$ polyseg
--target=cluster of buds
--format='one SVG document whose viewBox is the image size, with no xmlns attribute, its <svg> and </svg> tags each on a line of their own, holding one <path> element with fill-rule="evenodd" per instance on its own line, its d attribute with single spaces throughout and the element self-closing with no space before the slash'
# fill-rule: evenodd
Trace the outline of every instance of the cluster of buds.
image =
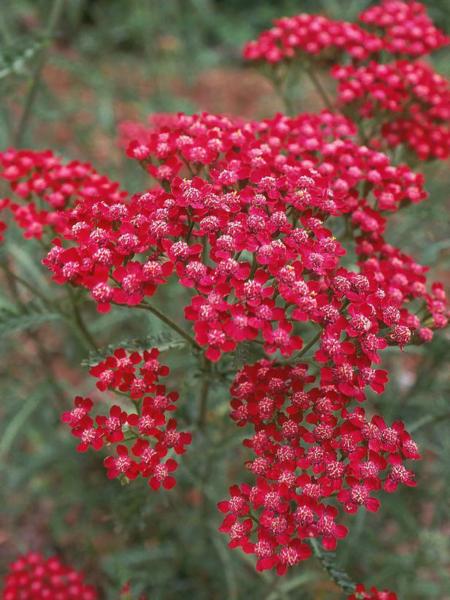
<svg viewBox="0 0 450 600">
<path fill-rule="evenodd" d="M 274 64 L 308 55 L 322 61 L 329 59 L 334 59 L 342 53 L 348 53 L 352 58 L 361 60 L 383 49 L 381 40 L 354 23 L 333 20 L 321 15 L 313 15 L 304 13 L 295 16 L 276 19 L 272 28 L 262 33 L 257 40 L 247 43 L 243 52 L 245 59 L 253 61 L 262 61 Z"/>
<path fill-rule="evenodd" d="M 242 52 L 245 59 L 269 65 L 274 70 L 275 82 L 280 80 L 279 64 L 283 63 L 287 69 L 293 61 L 305 63 L 307 69 L 332 66 L 331 73 L 339 82 L 337 108 L 343 108 L 353 117 L 358 116 L 363 139 L 374 148 L 392 148 L 402 145 L 421 160 L 446 159 L 450 154 L 450 130 L 448 124 L 450 113 L 450 94 L 448 83 L 428 65 L 416 60 L 449 44 L 450 39 L 434 26 L 423 5 L 419 2 L 398 0 L 385 0 L 361 12 L 357 23 L 347 23 L 320 16 L 303 14 L 276 20 L 272 28 L 261 33 L 257 40 L 248 43 Z M 367 118 L 370 122 L 368 127 L 363 125 Z M 367 138 L 367 127 L 371 133 Z"/>
<path fill-rule="evenodd" d="M 449 44 L 450 39 L 435 26 L 427 14 L 423 3 L 398 0 L 384 0 L 379 4 L 371 7 L 361 13 L 358 18 L 359 23 L 334 20 L 322 15 L 301 14 L 274 20 L 273 27 L 262 32 L 256 40 L 247 43 L 243 52 L 244 58 L 251 61 L 260 61 L 273 65 L 294 60 L 306 60 L 318 63 L 335 62 L 347 56 L 354 62 L 376 57 L 382 52 L 394 55 L 414 58 L 425 55 Z"/>
<path fill-rule="evenodd" d="M 62 421 L 72 428 L 72 434 L 80 440 L 76 450 L 84 452 L 91 448 L 97 451 L 105 446 L 112 453 L 105 458 L 104 463 L 109 479 L 119 478 L 132 480 L 140 476 L 148 480 L 149 487 L 157 491 L 160 487 L 171 489 L 176 482 L 172 474 L 177 468 L 178 464 L 172 457 L 166 458 L 169 452 L 174 452 L 179 455 L 184 453 L 187 445 L 191 444 L 191 433 L 177 431 L 177 421 L 173 418 L 167 419 L 166 413 L 174 412 L 179 395 L 175 392 L 167 392 L 165 386 L 160 384 L 159 379 L 169 374 L 169 369 L 158 361 L 158 349 L 152 349 L 143 353 L 129 352 L 120 347 L 103 361 L 91 368 L 90 374 L 98 379 L 97 388 L 103 392 L 108 391 L 117 392 L 127 398 L 134 408 L 129 412 L 129 408 L 116 404 L 111 406 L 108 414 L 99 414 L 94 418 L 90 415 L 95 403 L 89 398 L 75 397 L 74 408 L 62 414 Z"/>
</svg>

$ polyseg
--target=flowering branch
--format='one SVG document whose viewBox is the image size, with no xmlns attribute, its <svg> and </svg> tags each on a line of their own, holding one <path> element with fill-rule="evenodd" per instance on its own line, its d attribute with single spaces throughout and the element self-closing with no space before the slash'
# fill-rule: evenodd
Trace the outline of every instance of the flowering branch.
<svg viewBox="0 0 450 600">
<path fill-rule="evenodd" d="M 387 218 L 406 206 L 427 200 L 423 176 L 404 164 L 396 165 L 379 148 L 404 146 L 421 161 L 450 155 L 450 134 L 446 124 L 450 95 L 448 84 L 426 64 L 415 59 L 449 42 L 433 25 L 418 3 L 385 0 L 380 6 L 369 7 L 355 24 L 304 14 L 277 20 L 276 25 L 246 46 L 245 58 L 264 63 L 292 111 L 286 80 L 292 66 L 308 64 L 307 73 L 328 109 L 315 113 L 247 121 L 213 114 L 159 116 L 128 139 L 127 155 L 145 169 L 156 184 L 132 196 L 88 165 L 62 162 L 50 152 L 8 150 L 0 155 L 1 177 L 8 181 L 18 202 L 2 202 L 28 237 L 53 239 L 43 262 L 58 284 L 85 290 L 103 314 L 114 304 L 149 311 L 191 346 L 199 356 L 202 377 L 198 392 L 198 429 L 206 429 L 209 392 L 223 356 L 238 356 L 243 346 L 255 351 L 234 375 L 230 388 L 231 419 L 249 435 L 242 441 L 249 455 L 245 465 L 252 479 L 230 486 L 229 497 L 217 504 L 224 517 L 219 530 L 229 536 L 229 546 L 255 556 L 257 571 L 272 569 L 280 576 L 314 554 L 350 600 L 396 598 L 392 592 L 367 591 L 334 566 L 331 554 L 349 531 L 341 522 L 343 514 L 380 510 L 379 492 L 393 493 L 401 485 L 417 485 L 408 461 L 420 460 L 419 449 L 401 421 L 390 422 L 364 408 L 369 390 L 382 395 L 389 375 L 379 367 L 382 352 L 389 346 L 405 347 L 430 341 L 435 331 L 448 326 L 449 313 L 442 283 L 427 285 L 426 268 L 386 239 Z M 100 392 L 113 391 L 127 402 L 112 405 L 104 415 L 90 398 L 76 397 L 73 408 L 61 417 L 78 440 L 78 451 L 109 449 L 104 463 L 108 477 L 127 483 L 142 476 L 154 491 L 175 486 L 176 455 L 183 455 L 192 440 L 190 431 L 179 431 L 174 413 L 179 395 L 161 383 L 170 369 L 159 362 L 158 348 L 128 351 L 120 346 L 89 369 Z M 172 318 L 170 303 L 163 311 L 148 301 L 168 281 L 191 291 L 183 316 L 192 324 L 192 334 Z M 338 81 L 337 103 L 330 99 L 316 72 L 332 61 L 331 76 Z M 90 347 L 97 347 L 72 296 L 73 319 Z M 320 329 L 304 346 L 298 331 L 306 322 Z M 372 127 L 361 146 L 357 134 L 366 130 L 367 119 Z M 342 234 L 336 239 L 331 228 L 340 220 Z M 349 249 L 356 259 L 350 268 L 344 257 Z M 356 117 L 354 122 L 338 111 L 339 107 Z M 411 27 L 398 27 L 406 18 Z"/>
</svg>

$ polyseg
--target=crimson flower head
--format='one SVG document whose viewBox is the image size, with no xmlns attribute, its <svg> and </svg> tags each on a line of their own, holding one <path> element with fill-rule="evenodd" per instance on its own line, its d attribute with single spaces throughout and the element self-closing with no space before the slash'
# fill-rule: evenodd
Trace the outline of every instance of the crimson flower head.
<svg viewBox="0 0 450 600">
<path fill-rule="evenodd" d="M 357 584 L 356 587 L 355 592 L 349 596 L 348 595 L 348 600 L 397 600 L 397 596 L 394 592 L 387 590 L 379 590 L 374 586 L 367 590 L 363 584 Z"/>
<path fill-rule="evenodd" d="M 71 427 L 74 436 L 80 439 L 77 450 L 83 452 L 92 449 L 97 452 L 104 447 L 108 447 L 108 455 L 103 462 L 109 479 L 119 478 L 123 481 L 129 482 L 139 477 L 145 478 L 153 490 L 172 488 L 176 483 L 172 473 L 179 465 L 169 454 L 183 455 L 192 441 L 192 433 L 178 430 L 177 420 L 166 416 L 174 413 L 179 395 L 174 391 L 167 391 L 159 380 L 169 374 L 169 367 L 160 363 L 158 350 L 153 348 L 140 353 L 119 348 L 90 369 L 90 374 L 97 378 L 97 388 L 103 392 L 119 392 L 119 404 L 112 404 L 107 414 L 97 414 L 94 419 L 91 414 L 97 407 L 90 398 L 75 397 L 73 409 L 62 414 L 61 421 Z"/>
<path fill-rule="evenodd" d="M 297 60 L 314 80 L 313 66 L 329 67 L 339 86 L 336 106 L 317 113 L 249 120 L 206 113 L 156 116 L 143 126 L 125 125 L 122 143 L 129 158 L 138 162 L 153 180 L 146 189 L 130 196 L 87 164 L 62 161 L 50 151 L 8 150 L 0 154 L 0 176 L 10 187 L 14 197 L 0 203 L 0 210 L 10 211 L 25 236 L 53 240 L 44 262 L 57 284 L 85 289 L 102 313 L 122 305 L 147 310 L 166 324 L 207 363 L 236 359 L 251 349 L 230 385 L 230 417 L 244 433 L 246 480 L 233 485 L 218 506 L 229 545 L 254 556 L 257 570 L 274 569 L 280 576 L 311 555 L 311 541 L 332 552 L 349 531 L 342 520 L 361 510 L 377 512 L 386 493 L 393 493 L 401 485 L 416 485 L 409 461 L 420 459 L 419 449 L 401 421 L 390 423 L 364 409 L 368 393 L 383 394 L 389 374 L 379 367 L 384 349 L 425 343 L 450 321 L 443 284 L 427 284 L 427 269 L 385 237 L 390 215 L 427 199 L 424 176 L 387 154 L 400 145 L 406 157 L 426 161 L 450 155 L 450 91 L 446 80 L 418 58 L 449 43 L 447 38 L 432 24 L 423 5 L 416 1 L 386 0 L 363 11 L 357 24 L 306 13 L 278 19 L 244 48 L 245 59 L 271 66 L 276 78 Z M 173 488 L 179 459 L 192 443 L 192 432 L 179 429 L 178 395 L 163 382 L 170 372 L 157 348 L 135 351 L 118 348 L 89 369 L 98 391 L 91 398 L 78 397 L 60 419 L 78 440 L 78 452 L 104 450 L 106 475 L 127 485 L 141 476 L 155 492 Z M 172 320 L 153 297 L 168 280 L 181 291 L 171 298 L 188 298 Z M 395 593 L 357 585 L 350 600 L 395 600 Z M 223 374 L 218 365 L 208 375 Z"/>
<path fill-rule="evenodd" d="M 58 557 L 54 556 L 47 559 L 42 555 L 36 552 L 30 552 L 18 557 L 10 566 L 5 578 L 2 596 L 2 600 L 40 600 L 44 598 L 57 598 L 61 600 L 97 600 L 99 596 L 96 588 L 84 582 L 84 574 L 63 563 Z"/>
</svg>

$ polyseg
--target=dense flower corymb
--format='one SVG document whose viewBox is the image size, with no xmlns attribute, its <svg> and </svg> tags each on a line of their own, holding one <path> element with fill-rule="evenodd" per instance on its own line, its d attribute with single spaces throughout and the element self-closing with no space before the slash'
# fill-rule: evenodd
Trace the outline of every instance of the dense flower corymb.
<svg viewBox="0 0 450 600">
<path fill-rule="evenodd" d="M 417 57 L 428 54 L 450 43 L 450 38 L 437 28 L 427 14 L 425 5 L 417 1 L 391 0 L 382 0 L 382 2 L 368 8 L 360 14 L 359 20 L 368 25 L 375 28 L 377 34 L 381 37 L 384 49 L 394 54 Z"/>
<path fill-rule="evenodd" d="M 244 510 L 258 514 L 258 522 L 229 510 L 221 529 L 230 535 L 231 543 L 257 555 L 258 568 L 276 568 L 280 574 L 310 554 L 303 540 L 317 536 L 328 550 L 347 534 L 335 506 L 325 500 L 333 496 L 346 512 L 379 509 L 378 490 L 394 491 L 399 484 L 414 485 L 413 474 L 402 464 L 405 459 L 419 457 L 417 449 L 400 424 L 387 425 L 381 417 L 369 419 L 352 402 L 364 402 L 367 388 L 382 393 L 388 375 L 376 366 L 385 347 L 426 341 L 432 328 L 444 327 L 447 316 L 441 287 L 427 293 L 424 268 L 383 241 L 386 215 L 410 203 L 424 200 L 423 179 L 405 165 L 393 166 L 386 155 L 354 142 L 351 122 L 327 111 L 321 114 L 246 123 L 213 115 L 180 115 L 131 143 L 127 152 L 155 178 L 158 185 L 131 198 L 81 197 L 66 212 L 65 226 L 45 260 L 57 282 L 86 287 L 103 311 L 113 304 L 142 305 L 170 275 L 195 292 L 184 314 L 193 324 L 196 345 L 204 348 L 207 359 L 214 361 L 244 342 L 258 341 L 264 353 L 284 356 L 292 365 L 247 365 L 246 378 L 253 368 L 263 370 L 259 378 L 266 386 L 256 404 L 244 395 L 233 398 L 237 422 L 255 424 L 255 435 L 245 443 L 256 454 L 249 466 L 257 478 L 252 490 L 241 489 Z M 115 390 L 128 396 L 135 408 L 131 412 L 118 401 L 107 414 L 92 416 L 93 401 L 77 397 L 74 409 L 62 416 L 79 440 L 78 450 L 109 448 L 105 463 L 108 477 L 132 480 L 142 475 L 153 489 L 173 487 L 176 462 L 168 453 L 183 454 L 191 434 L 178 431 L 175 420 L 166 418 L 178 397 L 159 384 L 158 378 L 168 374 L 158 361 L 157 352 L 129 353 L 120 349 L 90 370 L 100 391 Z M 347 270 L 340 262 L 346 251 L 327 224 L 331 219 L 344 219 L 358 257 L 358 272 Z M 315 341 L 318 347 L 310 351 L 320 370 L 314 381 L 297 360 Z M 279 404 L 292 380 L 296 383 L 291 405 Z M 419 300 L 426 301 L 419 317 L 415 312 Z M 263 369 L 278 373 L 266 381 Z M 304 324 L 315 325 L 306 338 Z"/>
<path fill-rule="evenodd" d="M 423 160 L 432 158 L 445 159 L 450 155 L 450 131 L 448 123 L 450 118 L 450 88 L 445 78 L 437 73 L 426 63 L 399 60 L 394 62 L 385 64 L 373 62 L 363 66 L 337 66 L 332 69 L 333 76 L 339 81 L 338 92 L 338 101 L 342 107 L 350 106 L 352 111 L 357 110 L 362 117 L 374 119 L 377 126 L 372 136 L 371 143 L 393 147 L 404 144 Z"/>
<path fill-rule="evenodd" d="M 236 485 L 230 488 L 230 499 L 219 503 L 219 510 L 226 515 L 220 530 L 229 535 L 231 548 L 239 546 L 246 552 L 256 554 L 258 571 L 275 567 L 279 575 L 311 554 L 305 542 L 312 537 L 320 538 L 325 550 L 334 550 L 338 540 L 346 536 L 347 528 L 340 524 L 335 500 L 341 505 L 344 512 L 354 513 L 363 508 L 371 512 L 377 512 L 381 503 L 375 495 L 382 488 L 389 492 L 395 491 L 399 483 L 414 485 L 414 475 L 403 466 L 403 460 L 420 458 L 416 445 L 399 421 L 388 426 L 379 415 L 368 419 L 361 407 L 350 409 L 352 399 L 334 383 L 316 387 L 306 364 L 281 365 L 265 360 L 240 370 L 232 385 L 232 417 L 240 427 L 251 423 L 255 434 L 243 443 L 254 453 L 246 467 L 256 476 L 253 484 Z"/>
<path fill-rule="evenodd" d="M 64 163 L 50 151 L 20 150 L 10 149 L 0 153 L 0 178 L 8 182 L 18 201 L 8 203 L 8 207 L 18 225 L 23 231 L 26 238 L 41 238 L 46 229 L 52 233 L 62 233 L 66 231 L 69 209 L 77 200 L 100 199 L 113 203 L 122 201 L 128 195 L 119 189 L 118 185 L 96 171 L 90 164 L 77 161 Z"/>
<path fill-rule="evenodd" d="M 11 565 L 5 579 L 2 595 L 2 600 L 97 600 L 99 596 L 97 590 L 92 586 L 85 583 L 84 574 L 66 565 L 57 557 L 46 558 L 37 552 L 31 552 L 17 558 Z"/>
<path fill-rule="evenodd" d="M 173 418 L 167 418 L 166 414 L 174 411 L 178 396 L 177 392 L 167 392 L 165 386 L 159 382 L 159 377 L 166 377 L 169 373 L 169 369 L 158 361 L 159 352 L 155 348 L 142 353 L 131 352 L 118 348 L 113 354 L 91 368 L 90 373 L 98 379 L 97 388 L 101 391 L 119 392 L 121 401 L 125 395 L 132 407 L 115 404 L 111 406 L 108 414 L 90 415 L 95 405 L 91 399 L 78 397 L 74 399 L 74 408 L 64 413 L 60 419 L 72 429 L 72 434 L 80 440 L 76 450 L 84 452 L 90 448 L 96 450 L 106 447 L 110 453 L 104 461 L 108 479 L 123 478 L 132 480 L 140 476 L 146 478 L 151 489 L 158 490 L 161 486 L 166 489 L 172 488 L 176 482 L 172 474 L 178 468 L 178 464 L 172 457 L 166 458 L 169 452 L 179 455 L 184 453 L 192 438 L 191 434 L 177 430 L 177 421 Z"/>
<path fill-rule="evenodd" d="M 352 58 L 359 59 L 367 58 L 371 53 L 382 50 L 382 42 L 378 37 L 367 32 L 356 24 L 348 22 L 333 20 L 321 15 L 313 15 L 304 13 L 291 17 L 286 17 L 275 20 L 272 28 L 261 33 L 257 40 L 246 43 L 243 53 L 245 59 L 254 61 L 259 60 L 274 64 L 287 60 L 307 56 L 324 61 L 337 58 L 342 52 L 348 53 Z"/>
<path fill-rule="evenodd" d="M 449 315 L 442 283 L 427 284 L 427 268 L 386 240 L 388 217 L 427 198 L 423 177 L 389 151 L 399 145 L 402 157 L 426 160 L 445 158 L 450 152 L 450 94 L 446 80 L 417 58 L 448 43 L 448 39 L 431 23 L 421 3 L 387 0 L 362 12 L 359 25 L 306 14 L 280 19 L 244 49 L 247 60 L 270 63 L 277 84 L 295 60 L 306 70 L 334 64 L 332 75 L 339 81 L 337 109 L 290 117 L 280 114 L 265 120 L 246 120 L 205 113 L 154 116 L 147 126 L 125 125 L 121 143 L 153 180 L 147 189 L 130 196 L 84 163 L 63 163 L 50 152 L 8 150 L 0 155 L 1 177 L 9 182 L 15 198 L 3 200 L 0 209 L 10 210 L 27 237 L 43 237 L 51 247 L 44 261 L 57 283 L 86 289 L 102 313 L 118 305 L 147 309 L 202 354 L 202 406 L 207 406 L 204 391 L 221 369 L 209 366 L 242 345 L 251 346 L 255 356 L 236 373 L 231 386 L 231 418 L 249 433 L 243 444 L 248 452 L 246 483 L 231 485 L 229 497 L 217 505 L 224 518 L 219 530 L 229 535 L 229 546 L 254 555 L 257 570 L 275 569 L 279 576 L 311 555 L 311 540 L 317 539 L 325 550 L 333 550 L 348 531 L 342 520 L 344 513 L 377 512 L 385 493 L 394 493 L 400 485 L 416 486 L 408 461 L 420 459 L 419 449 L 400 420 L 389 423 L 366 406 L 368 394 L 383 394 L 389 375 L 380 365 L 386 347 L 430 342 L 436 330 L 447 326 Z M 77 397 L 62 419 L 78 440 L 78 451 L 107 449 L 106 476 L 128 482 L 142 476 L 154 490 L 175 486 L 176 455 L 184 454 L 192 435 L 179 429 L 173 414 L 179 397 L 159 381 L 170 372 L 159 360 L 158 349 L 132 353 L 120 347 L 89 370 L 102 394 L 116 393 L 116 400 L 105 413 L 91 398 Z M 184 326 L 163 313 L 149 299 L 170 281 L 184 288 Z M 395 593 L 357 585 L 349 600 L 396 600 Z"/>
</svg>

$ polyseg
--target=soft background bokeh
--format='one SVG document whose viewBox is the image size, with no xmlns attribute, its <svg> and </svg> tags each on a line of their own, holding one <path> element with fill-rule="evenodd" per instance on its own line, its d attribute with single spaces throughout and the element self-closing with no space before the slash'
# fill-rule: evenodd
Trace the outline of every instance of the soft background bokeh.
<svg viewBox="0 0 450 600">
<path fill-rule="evenodd" d="M 196 436 L 192 451 L 183 458 L 177 487 L 170 493 L 153 494 L 144 483 L 125 487 L 105 479 L 100 456 L 76 455 L 74 439 L 59 424 L 59 413 L 68 407 L 74 394 L 92 394 L 94 387 L 82 362 L 89 353 L 70 328 L 46 307 L 36 307 L 28 294 L 16 289 L 2 271 L 0 282 L 0 329 L 1 423 L 0 452 L 2 520 L 0 526 L 0 571 L 20 552 L 30 549 L 59 553 L 65 560 L 86 571 L 89 582 L 101 585 L 106 598 L 117 599 L 120 586 L 131 579 L 136 595 L 145 590 L 151 600 L 294 599 L 331 600 L 341 595 L 313 559 L 283 578 L 257 574 L 241 552 L 227 550 L 225 537 L 216 531 L 221 520 L 214 503 L 223 497 L 245 458 L 236 429 L 228 418 L 226 385 L 217 388 L 212 399 L 207 433 Z M 208 110 L 253 117 L 266 117 L 283 108 L 267 81 L 239 58 L 242 44 L 268 26 L 272 18 L 298 12 L 321 12 L 348 20 L 369 3 L 361 1 L 177 0 L 67 0 L 43 73 L 41 85 L 23 142 L 34 149 L 53 148 L 64 156 L 90 162 L 133 192 L 148 184 L 134 162 L 128 161 L 118 143 L 117 127 L 121 121 L 144 120 L 152 112 Z M 419 487 L 383 497 L 383 507 L 378 515 L 359 513 L 347 539 L 339 546 L 338 561 L 355 579 L 396 590 L 400 598 L 410 600 L 444 600 L 450 598 L 448 502 L 450 455 L 448 392 L 449 341 L 441 332 L 430 345 L 387 353 L 392 375 L 386 394 L 373 400 L 387 419 L 403 418 L 420 444 L 426 459 L 417 465 Z M 0 7 L 0 147 L 11 145 L 34 64 L 33 52 L 44 31 L 52 1 L 1 0 Z M 430 200 L 395 216 L 387 237 L 430 266 L 434 277 L 448 279 L 449 243 L 448 163 L 426 166 Z M 91 328 L 102 344 L 118 344 L 123 338 L 157 335 L 159 325 L 152 318 L 123 308 L 101 318 L 89 303 L 83 308 Z M 40 266 L 41 250 L 36 242 L 26 241 L 12 227 L 0 252 L 1 265 L 9 265 L 46 294 L 57 299 L 60 292 Z M 195 376 L 188 375 L 183 351 L 174 351 L 167 360 L 173 368 L 172 382 L 185 399 L 181 411 L 195 411 Z M 436 22 L 448 32 L 450 22 L 449 0 L 430 0 L 426 3 Z M 306 82 L 297 89 L 298 110 L 317 110 L 320 101 Z M 433 59 L 438 71 L 450 73 L 449 53 L 442 52 Z M 166 290 L 159 301 L 177 303 L 176 290 Z"/>
</svg>

